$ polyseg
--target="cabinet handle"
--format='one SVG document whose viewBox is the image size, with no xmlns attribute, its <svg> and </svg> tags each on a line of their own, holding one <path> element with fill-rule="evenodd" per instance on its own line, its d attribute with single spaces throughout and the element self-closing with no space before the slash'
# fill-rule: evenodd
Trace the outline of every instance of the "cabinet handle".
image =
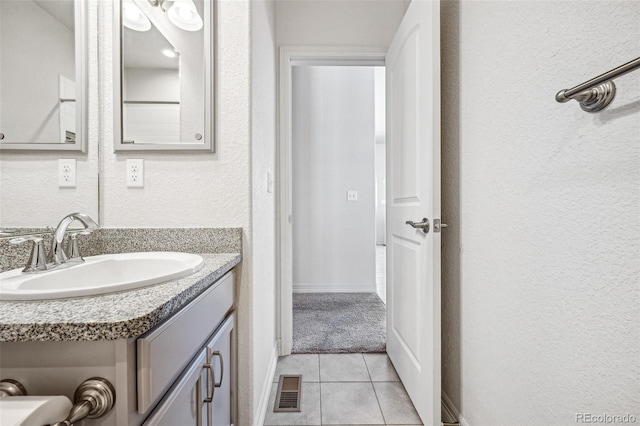
<svg viewBox="0 0 640 426">
<path fill-rule="evenodd" d="M 221 370 L 218 384 L 214 383 L 214 387 L 221 387 L 222 385 L 223 380 L 224 376 L 224 360 L 222 354 L 218 351 L 212 352 L 212 357 L 214 356 L 218 356 L 220 360 L 220 366 Z"/>
<path fill-rule="evenodd" d="M 211 403 L 213 399 L 215 391 L 215 372 L 212 363 L 208 362 L 202 366 L 207 369 L 207 382 L 206 380 L 207 397 L 203 401 L 206 403 Z"/>
</svg>

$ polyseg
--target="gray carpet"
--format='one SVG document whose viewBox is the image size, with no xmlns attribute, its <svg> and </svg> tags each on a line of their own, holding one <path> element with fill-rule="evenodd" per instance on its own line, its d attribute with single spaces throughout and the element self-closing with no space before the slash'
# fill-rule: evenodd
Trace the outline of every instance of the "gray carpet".
<svg viewBox="0 0 640 426">
<path fill-rule="evenodd" d="M 386 352 L 386 307 L 376 293 L 293 293 L 293 353 L 339 353 Z"/>
</svg>

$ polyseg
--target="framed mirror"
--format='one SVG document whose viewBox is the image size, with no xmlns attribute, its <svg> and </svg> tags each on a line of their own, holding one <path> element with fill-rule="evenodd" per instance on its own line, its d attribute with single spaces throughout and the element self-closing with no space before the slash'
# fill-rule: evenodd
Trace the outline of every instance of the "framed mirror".
<svg viewBox="0 0 640 426">
<path fill-rule="evenodd" d="M 87 14 L 85 0 L 0 0 L 0 150 L 77 151 L 86 152 L 87 118 Z"/>
<path fill-rule="evenodd" d="M 210 0 L 119 0 L 114 7 L 114 117 L 115 151 L 158 151 L 165 150 L 188 151 L 214 151 L 214 39 L 214 2 Z"/>
</svg>

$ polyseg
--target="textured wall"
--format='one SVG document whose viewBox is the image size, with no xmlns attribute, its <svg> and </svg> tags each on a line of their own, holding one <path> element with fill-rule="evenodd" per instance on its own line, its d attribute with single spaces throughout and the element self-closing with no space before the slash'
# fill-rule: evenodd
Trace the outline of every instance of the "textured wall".
<svg viewBox="0 0 640 426">
<path fill-rule="evenodd" d="M 537 1 L 445 1 L 442 8 L 443 96 L 443 219 L 451 225 L 443 234 L 443 388 L 471 425 L 575 425 L 577 413 L 633 414 L 640 419 L 640 111 L 640 71 L 617 80 L 618 96 L 606 111 L 595 114 L 582 112 L 576 102 L 557 104 L 553 97 L 559 89 L 570 87 L 638 56 L 640 49 L 640 1 L 541 2 Z"/>
<path fill-rule="evenodd" d="M 375 171 L 374 154 L 375 138 L 374 93 L 374 67 L 295 66 L 292 73 L 292 183 L 293 285 L 294 291 L 375 291 Z M 348 201 L 346 193 L 351 190 L 357 191 L 357 201 Z"/>
</svg>

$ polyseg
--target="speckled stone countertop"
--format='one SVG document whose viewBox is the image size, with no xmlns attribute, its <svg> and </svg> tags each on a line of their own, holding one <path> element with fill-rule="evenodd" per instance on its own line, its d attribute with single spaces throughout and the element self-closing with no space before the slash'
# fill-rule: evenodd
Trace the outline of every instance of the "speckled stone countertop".
<svg viewBox="0 0 640 426">
<path fill-rule="evenodd" d="M 216 254 L 203 254 L 204 264 L 201 270 L 187 277 L 162 284 L 100 296 L 56 300 L 23 302 L 7 301 L 0 301 L 0 342 L 55 341 L 83 341 L 114 340 L 135 337 L 144 333 L 176 312 L 196 297 L 241 261 L 240 253 L 218 253 Z"/>
</svg>

